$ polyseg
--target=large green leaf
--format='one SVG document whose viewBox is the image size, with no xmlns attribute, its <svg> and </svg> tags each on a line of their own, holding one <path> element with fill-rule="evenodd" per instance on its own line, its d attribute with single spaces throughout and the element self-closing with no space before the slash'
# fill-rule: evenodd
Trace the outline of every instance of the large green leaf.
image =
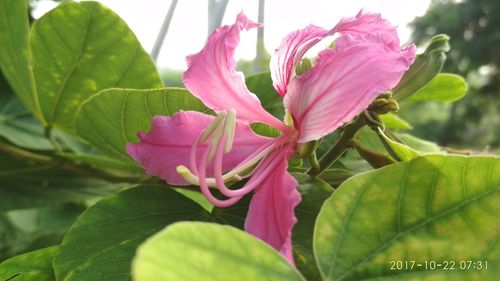
<svg viewBox="0 0 500 281">
<path fill-rule="evenodd" d="M 301 194 L 302 200 L 295 210 L 295 214 L 298 220 L 293 230 L 292 238 L 295 261 L 298 269 L 310 280 L 318 280 L 319 273 L 314 261 L 312 246 L 312 241 L 314 222 L 319 211 L 324 201 L 330 196 L 333 191 L 332 187 L 321 179 L 313 178 L 305 174 L 299 173 L 292 173 L 299 183 L 298 189 Z M 244 230 L 244 224 L 247 213 L 251 195 L 247 195 L 241 200 L 233 206 L 226 208 L 220 208 L 214 207 L 212 213 L 215 221 L 222 224 L 227 224 Z M 332 173 L 334 171 L 328 170 Z"/>
<path fill-rule="evenodd" d="M 137 246 L 153 234 L 171 223 L 184 220 L 206 220 L 211 215 L 199 205 L 165 185 L 150 185 L 148 186 L 140 186 L 123 191 L 102 200 L 90 208 L 82 215 L 65 236 L 61 246 L 60 253 L 55 257 L 54 266 L 57 280 L 96 280 L 104 278 L 108 281 L 119 280 L 129 280 L 130 264 Z"/>
<path fill-rule="evenodd" d="M 126 23 L 113 12 L 97 2 L 86 1 L 79 3 L 71 2 L 62 4 L 36 21 L 33 27 L 31 37 L 31 46 L 33 54 L 33 69 L 41 110 L 45 119 L 49 126 L 60 127 L 66 129 L 72 129 L 74 116 L 81 103 L 93 94 L 105 89 L 115 87 L 141 89 L 162 87 L 162 82 L 154 64 Z"/>
<path fill-rule="evenodd" d="M 44 135 L 44 129 L 16 97 L 10 94 L 0 93 L 0 137 L 4 138 L 10 142 L 18 146 L 29 149 L 38 150 L 52 150 L 53 147 Z"/>
<path fill-rule="evenodd" d="M 210 112 L 199 100 L 190 94 L 187 90 L 179 88 L 165 88 L 167 89 L 147 90 L 137 90 L 115 89 L 106 90 L 94 96 L 89 100 L 83 104 L 77 115 L 75 122 L 75 128 L 78 134 L 103 152 L 117 159 L 125 161 L 132 162 L 125 150 L 126 143 L 138 141 L 137 132 L 146 132 L 150 130 L 152 117 L 156 115 L 172 115 L 181 110 L 191 110 L 205 112 Z"/>
<path fill-rule="evenodd" d="M 298 221 L 294 227 L 292 236 L 294 257 L 297 267 L 308 280 L 321 280 L 320 274 L 316 265 L 313 253 L 313 235 L 314 223 L 323 203 L 333 192 L 333 188 L 328 184 L 322 180 L 317 178 L 312 178 L 308 175 L 295 173 L 294 177 L 298 180 L 299 184 L 298 189 L 301 194 L 302 200 L 296 208 L 295 213 Z"/>
<path fill-rule="evenodd" d="M 0 0 L 0 67 L 4 75 L 13 89 L 27 107 L 39 117 L 41 114 L 36 100 L 34 80 L 33 74 L 31 70 L 31 54 L 29 41 L 28 0 Z"/>
<path fill-rule="evenodd" d="M 489 280 L 496 280 L 500 271 L 500 248 L 498 243 L 500 236 L 498 216 L 500 212 L 500 158 L 492 157 L 470 157 L 435 155 L 428 155 L 353 177 L 344 183 L 324 204 L 316 222 L 314 240 L 314 251 L 324 280 Z M 460 261 L 482 261 L 484 269 L 472 268 L 460 271 Z M 434 263 L 442 265 L 436 270 L 426 269 L 425 264 Z M 398 269 L 392 264 L 399 261 L 404 264 L 408 264 L 408 268 Z M 454 270 L 444 269 L 445 264 L 455 263 Z M 487 260 L 489 268 L 485 270 L 484 265 Z"/>
<path fill-rule="evenodd" d="M 467 83 L 461 76 L 453 74 L 447 73 L 440 73 L 434 77 L 431 81 L 409 98 L 409 100 L 414 101 L 431 101 L 452 102 L 456 101 L 460 99 L 466 94 L 467 88 Z"/>
<path fill-rule="evenodd" d="M 18 281 L 55 281 L 54 274 L 52 268 L 52 259 L 58 251 L 58 246 L 51 247 L 38 250 L 17 256 L 5 261 L 0 264 L 0 280 L 11 281 L 9 280 Z"/>
<path fill-rule="evenodd" d="M 145 242 L 139 249 L 133 263 L 133 276 L 135 281 L 180 280 L 231 281 L 235 280 L 244 281 L 267 280 L 282 281 L 304 280 L 302 276 L 277 252 L 265 243 L 234 227 L 198 222 L 181 222 L 168 227 Z"/>
</svg>

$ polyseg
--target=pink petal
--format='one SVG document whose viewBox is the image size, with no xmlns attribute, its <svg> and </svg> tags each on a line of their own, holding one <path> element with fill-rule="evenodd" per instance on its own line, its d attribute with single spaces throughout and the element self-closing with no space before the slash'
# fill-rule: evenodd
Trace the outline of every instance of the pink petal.
<svg viewBox="0 0 500 281">
<path fill-rule="evenodd" d="M 205 105 L 216 111 L 234 108 L 237 112 L 238 118 L 254 122 L 262 122 L 277 128 L 284 128 L 282 122 L 277 119 L 263 109 L 260 102 L 256 96 L 247 89 L 243 74 L 235 71 L 236 65 L 234 58 L 234 52 L 240 40 L 240 31 L 247 30 L 260 26 L 253 22 L 240 12 L 234 25 L 223 26 L 212 33 L 203 49 L 198 53 L 187 57 L 188 68 L 183 77 L 183 81 L 187 89 L 194 95 L 204 102 Z"/>
<path fill-rule="evenodd" d="M 331 34 L 329 31 L 313 25 L 310 25 L 305 28 L 290 33 L 284 37 L 280 45 L 271 59 L 270 66 L 273 84 L 278 93 L 283 96 L 286 94 L 286 89 L 290 79 L 295 72 L 295 68 L 298 63 L 306 52 L 313 46 L 327 36 Z"/>
<path fill-rule="evenodd" d="M 289 148 L 285 148 L 285 150 L 279 151 L 269 157 L 281 157 L 282 159 L 271 174 L 266 179 L 256 191 L 251 201 L 245 223 L 245 227 L 246 231 L 267 243 L 283 254 L 291 264 L 294 264 L 291 239 L 293 227 L 297 221 L 294 212 L 294 208 L 298 205 L 301 200 L 300 194 L 296 188 L 298 184 L 294 177 L 289 174 L 287 170 L 287 160 L 294 151 Z"/>
<path fill-rule="evenodd" d="M 338 32 L 343 35 L 357 35 L 379 33 L 385 38 L 389 46 L 395 50 L 399 49 L 399 40 L 396 29 L 386 20 L 381 18 L 380 14 L 374 14 L 361 11 L 353 18 L 344 18 L 332 29 L 328 30 L 312 25 L 307 26 L 306 28 L 295 31 L 285 36 L 280 45 L 271 59 L 271 71 L 274 87 L 282 97 L 286 94 L 288 83 L 294 74 L 296 66 L 308 50 L 321 40 Z"/>
<path fill-rule="evenodd" d="M 300 131 L 299 142 L 306 142 L 318 139 L 330 133 L 345 123 L 350 121 L 363 110 L 381 93 L 390 89 L 396 85 L 415 57 L 415 47 L 412 45 L 402 50 L 394 50 L 387 45 L 386 37 L 379 33 L 360 36 L 345 35 L 336 40 L 334 49 L 327 49 L 320 53 L 316 65 L 311 70 L 291 81 L 284 100 L 285 106 L 292 114 Z"/>
<path fill-rule="evenodd" d="M 369 13 L 362 10 L 353 18 L 344 18 L 330 31 L 333 33 L 338 32 L 342 35 L 359 35 L 381 33 L 385 40 L 387 45 L 396 50 L 398 50 L 400 46 L 399 38 L 395 27 L 391 25 L 389 21 L 382 18 L 380 14 Z"/>
<path fill-rule="evenodd" d="M 177 185 L 189 185 L 186 181 L 180 177 L 175 168 L 180 165 L 188 166 L 191 147 L 197 136 L 207 127 L 214 117 L 197 112 L 181 111 L 171 117 L 167 116 L 153 116 L 151 132 L 147 133 L 139 133 L 140 143 L 136 144 L 130 142 L 127 146 L 127 151 L 129 155 L 143 166 L 147 173 L 155 176 L 159 176 L 170 184 Z M 272 142 L 272 139 L 256 135 L 245 122 L 237 122 L 235 138 L 232 151 L 224 155 L 223 172 L 233 168 L 258 148 L 268 142 Z M 200 158 L 207 146 L 205 145 L 197 155 Z M 212 165 L 210 165 L 208 170 L 213 171 Z M 209 173 L 208 177 L 214 176 Z"/>
</svg>

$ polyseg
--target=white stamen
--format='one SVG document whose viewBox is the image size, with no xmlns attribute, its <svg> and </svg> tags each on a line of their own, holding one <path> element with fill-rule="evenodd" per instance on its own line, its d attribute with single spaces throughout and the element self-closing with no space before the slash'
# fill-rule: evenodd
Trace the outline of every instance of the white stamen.
<svg viewBox="0 0 500 281">
<path fill-rule="evenodd" d="M 224 131 L 227 135 L 227 139 L 224 152 L 228 154 L 231 150 L 233 145 L 235 135 L 236 125 L 236 112 L 233 108 L 228 111 L 227 117 L 225 121 L 224 127 Z"/>
<path fill-rule="evenodd" d="M 277 145 L 273 144 L 266 148 L 243 164 L 222 175 L 222 180 L 226 183 L 230 181 L 239 181 L 246 177 L 247 177 L 247 173 L 250 174 L 254 171 L 258 163 L 266 157 Z M 177 173 L 185 180 L 189 183 L 193 185 L 200 185 L 200 180 L 198 176 L 194 174 L 186 167 L 182 165 L 176 167 Z M 206 178 L 207 185 L 210 187 L 216 187 L 216 183 L 215 178 Z M 246 176 L 241 177 L 242 174 Z"/>
<path fill-rule="evenodd" d="M 218 114 L 205 130 L 202 135 L 199 141 L 199 144 L 201 144 L 207 141 L 207 140 L 212 134 L 219 126 L 226 117 L 226 111 L 222 111 L 222 112 Z"/>
</svg>

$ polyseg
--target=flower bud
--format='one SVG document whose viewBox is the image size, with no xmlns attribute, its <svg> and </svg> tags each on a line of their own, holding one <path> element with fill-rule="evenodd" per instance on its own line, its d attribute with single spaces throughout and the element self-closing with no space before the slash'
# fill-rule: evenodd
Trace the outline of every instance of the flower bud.
<svg viewBox="0 0 500 281">
<path fill-rule="evenodd" d="M 397 101 L 391 98 L 388 99 L 384 98 L 378 98 L 368 107 L 368 111 L 374 112 L 378 114 L 385 114 L 390 112 L 394 112 L 399 110 L 399 105 Z"/>
</svg>

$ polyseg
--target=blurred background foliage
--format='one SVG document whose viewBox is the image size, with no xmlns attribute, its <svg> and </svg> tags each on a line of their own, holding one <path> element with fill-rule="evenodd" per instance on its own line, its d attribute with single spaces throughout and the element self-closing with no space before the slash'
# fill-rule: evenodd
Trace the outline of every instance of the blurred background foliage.
<svg viewBox="0 0 500 281">
<path fill-rule="evenodd" d="M 414 126 L 413 134 L 446 146 L 484 150 L 488 149 L 497 150 L 500 145 L 500 73 L 499 69 L 500 55 L 500 0 L 465 0 L 461 1 L 443 0 L 434 0 L 424 16 L 417 18 L 409 25 L 414 29 L 412 39 L 418 46 L 424 46 L 433 35 L 444 33 L 449 35 L 451 48 L 442 72 L 450 72 L 459 74 L 466 78 L 469 85 L 469 90 L 465 98 L 453 104 L 425 103 L 411 104 L 401 110 L 401 115 Z"/>
</svg>

